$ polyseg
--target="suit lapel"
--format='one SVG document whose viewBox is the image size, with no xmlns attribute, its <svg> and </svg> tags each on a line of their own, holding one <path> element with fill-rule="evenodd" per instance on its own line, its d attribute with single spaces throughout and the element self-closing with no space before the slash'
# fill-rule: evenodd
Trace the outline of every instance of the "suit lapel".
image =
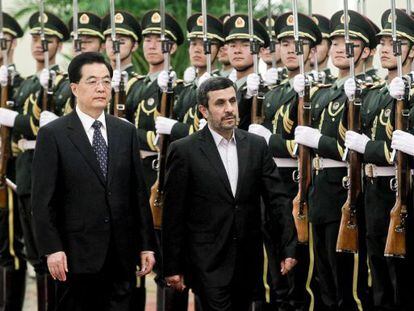
<svg viewBox="0 0 414 311">
<path fill-rule="evenodd" d="M 223 163 L 211 133 L 207 126 L 200 132 L 199 138 L 201 142 L 200 147 L 202 151 L 205 155 L 216 172 L 219 176 L 229 194 L 233 197 L 229 180 Z"/>
<path fill-rule="evenodd" d="M 248 154 L 249 145 L 248 144 L 245 133 L 237 129 L 235 129 L 236 146 L 237 150 L 238 166 L 238 178 L 236 190 L 236 194 L 235 198 L 237 199 L 239 197 L 241 189 L 242 182 L 244 178 L 244 175 L 246 170 Z"/>
<path fill-rule="evenodd" d="M 108 170 L 107 177 L 108 185 L 109 185 L 113 176 L 115 164 L 116 152 L 118 150 L 117 145 L 118 144 L 120 135 L 118 135 L 118 128 L 115 122 L 114 123 L 111 117 L 110 119 L 107 115 L 106 118 L 107 131 L 108 143 Z"/>
<path fill-rule="evenodd" d="M 68 123 L 68 130 L 69 128 L 68 136 L 74 145 L 82 155 L 95 173 L 105 188 L 106 183 L 95 154 L 89 141 L 85 131 L 81 122 L 78 116 L 75 111 L 72 111 Z"/>
</svg>

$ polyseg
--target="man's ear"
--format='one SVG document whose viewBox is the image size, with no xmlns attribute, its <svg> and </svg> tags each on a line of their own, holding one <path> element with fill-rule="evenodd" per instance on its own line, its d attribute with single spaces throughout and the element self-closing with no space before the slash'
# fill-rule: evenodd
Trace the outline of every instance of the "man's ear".
<svg viewBox="0 0 414 311">
<path fill-rule="evenodd" d="M 176 52 L 177 48 L 177 44 L 175 43 L 174 42 L 171 48 L 170 54 L 172 55 Z"/>
<path fill-rule="evenodd" d="M 203 117 L 207 120 L 208 119 L 208 115 L 209 115 L 207 107 L 206 107 L 203 105 L 199 105 L 199 111 L 202 113 Z"/>
<path fill-rule="evenodd" d="M 70 83 L 70 87 L 72 92 L 75 97 L 79 97 L 77 95 L 78 88 L 78 84 L 74 83 Z"/>
</svg>

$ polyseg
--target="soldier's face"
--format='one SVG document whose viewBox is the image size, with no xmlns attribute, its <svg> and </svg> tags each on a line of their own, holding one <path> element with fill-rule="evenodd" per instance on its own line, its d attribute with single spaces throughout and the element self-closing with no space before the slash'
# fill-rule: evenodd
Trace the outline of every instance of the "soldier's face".
<svg viewBox="0 0 414 311">
<path fill-rule="evenodd" d="M 120 56 L 121 60 L 123 60 L 131 56 L 133 52 L 135 52 L 137 48 L 137 42 L 135 42 L 133 38 L 129 36 L 121 35 L 117 34 L 116 36 L 120 43 Z M 115 62 L 116 58 L 116 57 L 113 51 L 113 44 L 111 36 L 106 36 L 105 45 L 105 49 L 108 56 L 111 61 L 111 62 Z"/>
<path fill-rule="evenodd" d="M 272 61 L 273 55 L 274 54 L 270 53 L 270 47 L 266 47 L 268 48 L 263 48 L 259 55 L 262 60 L 269 66 L 273 65 L 272 64 Z M 275 46 L 274 58 L 275 58 L 276 63 L 280 61 L 280 43 L 277 43 Z"/>
<path fill-rule="evenodd" d="M 40 35 L 34 34 L 33 36 L 32 34 L 31 49 L 33 58 L 38 62 L 44 62 L 44 53 L 42 47 L 41 39 Z M 46 36 L 46 40 L 48 41 L 49 60 L 55 57 L 57 53 L 61 48 L 62 44 L 56 36 Z"/>
<path fill-rule="evenodd" d="M 6 41 L 7 49 L 8 54 L 11 48 L 12 50 L 16 45 L 16 41 L 10 34 L 6 33 L 4 33 L 4 37 Z M 3 53 L 0 53 L 0 62 L 4 61 L 3 60 Z"/>
<path fill-rule="evenodd" d="M 189 53 L 191 65 L 196 67 L 199 68 L 205 68 L 207 63 L 207 58 L 204 52 L 203 40 L 199 38 L 195 39 L 191 39 L 189 47 Z M 211 47 L 211 58 L 212 62 L 213 62 L 218 52 L 218 47 L 216 44 L 212 44 Z"/>
<path fill-rule="evenodd" d="M 328 39 L 323 39 L 321 43 L 322 44 L 317 45 L 316 48 L 317 58 L 318 64 L 320 64 L 326 60 L 329 56 L 329 52 L 330 46 Z M 314 58 L 313 56 L 310 60 L 311 65 L 313 66 L 314 64 Z"/>
<path fill-rule="evenodd" d="M 228 43 L 228 52 L 230 63 L 237 71 L 243 71 L 253 66 L 253 57 L 250 51 L 250 42 L 247 40 L 233 40 Z"/>
<path fill-rule="evenodd" d="M 381 65 L 384 69 L 393 70 L 397 69 L 397 59 L 395 55 L 394 57 L 393 50 L 393 41 L 391 36 L 382 36 L 380 40 L 379 53 L 380 57 Z M 401 48 L 402 56 L 401 56 L 403 61 L 407 58 L 407 54 L 410 52 L 409 49 L 409 44 L 408 40 L 404 39 L 402 39 L 402 46 Z"/>
<path fill-rule="evenodd" d="M 143 43 L 143 48 L 144 56 L 147 62 L 152 65 L 156 65 L 164 62 L 164 58 L 162 53 L 160 36 L 158 35 L 145 35 Z"/>
<path fill-rule="evenodd" d="M 220 47 L 218 54 L 218 59 L 220 63 L 226 66 L 230 65 L 230 63 L 228 53 L 228 46 L 229 45 L 225 44 L 224 45 Z"/>
<path fill-rule="evenodd" d="M 298 69 L 299 67 L 299 59 L 295 52 L 295 42 L 293 37 L 285 37 L 287 38 L 282 38 L 280 42 L 280 50 L 281 60 L 284 66 L 290 71 L 294 71 Z M 305 61 L 309 58 L 310 50 L 309 44 L 304 44 L 303 46 L 304 60 Z M 306 41 L 303 42 L 306 43 Z"/>
<path fill-rule="evenodd" d="M 77 99 L 77 103 L 83 112 L 92 111 L 103 111 L 106 107 L 111 98 L 111 79 L 110 74 L 107 68 L 104 64 L 96 63 L 91 64 L 82 65 L 81 74 L 81 78 L 79 83 L 71 83 L 71 88 L 73 93 Z"/>
<path fill-rule="evenodd" d="M 332 40 L 332 44 L 330 50 L 330 55 L 333 65 L 338 68 L 344 70 L 349 68 L 349 60 L 347 57 L 345 47 L 346 49 L 345 42 L 345 37 L 334 37 Z M 361 58 L 363 44 L 362 40 L 356 39 L 351 39 L 354 45 L 354 59 L 357 60 Z"/>
<path fill-rule="evenodd" d="M 230 87 L 222 90 L 210 91 L 208 94 L 209 98 L 208 103 L 208 107 L 201 105 L 199 107 L 200 111 L 203 115 L 212 129 L 220 133 L 231 130 L 235 128 L 237 124 L 238 112 L 238 108 L 236 96 L 236 93 L 233 87 Z"/>
<path fill-rule="evenodd" d="M 75 52 L 75 56 L 81 53 L 90 52 L 101 52 L 102 50 L 103 45 L 102 41 L 99 37 L 86 35 L 79 35 L 79 39 L 81 40 L 81 52 Z"/>
</svg>

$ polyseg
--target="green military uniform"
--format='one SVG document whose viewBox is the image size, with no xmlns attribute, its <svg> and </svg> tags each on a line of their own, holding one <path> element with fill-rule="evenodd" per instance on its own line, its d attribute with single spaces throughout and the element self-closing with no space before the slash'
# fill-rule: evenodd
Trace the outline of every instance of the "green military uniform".
<svg viewBox="0 0 414 311">
<path fill-rule="evenodd" d="M 410 289 L 410 273 L 412 273 L 412 260 L 409 255 L 405 260 L 384 257 L 385 243 L 388 231 L 390 211 L 394 205 L 396 198 L 396 193 L 390 189 L 390 182 L 395 176 L 395 169 L 391 159 L 391 140 L 395 122 L 394 117 L 395 101 L 389 94 L 388 85 L 384 83 L 378 83 L 364 95 L 361 112 L 362 132 L 371 139 L 367 143 L 363 156 L 364 168 L 364 195 L 366 220 L 366 240 L 369 263 L 371 273 L 374 308 L 383 308 L 389 310 L 411 310 L 413 306 Z M 395 12 L 397 16 L 396 23 L 397 35 L 414 43 L 414 21 L 400 9 Z M 391 36 L 391 28 L 390 9 L 382 14 L 382 25 L 383 29 L 377 36 Z M 346 130 L 346 119 L 340 130 L 342 145 Z M 407 243 L 409 253 L 413 243 Z M 406 235 L 411 235 L 409 230 Z"/>
<path fill-rule="evenodd" d="M 0 296 L 0 306 L 5 309 L 10 310 L 21 310 L 23 305 L 25 289 L 26 265 L 25 257 L 23 251 L 23 238 L 16 196 L 12 189 L 5 186 L 7 204 L 0 209 L 0 290 L 2 294 Z M 6 13 L 3 13 L 3 33 L 11 35 L 13 40 L 23 36 L 23 31 L 15 19 Z M 10 83 L 7 87 L 8 91 L 8 100 L 13 102 L 15 94 L 23 79 L 17 71 L 14 64 L 8 64 L 8 70 L 10 77 Z M 10 180 L 15 181 L 15 159 L 11 154 L 7 162 L 6 175 Z"/>
<path fill-rule="evenodd" d="M 246 98 L 247 88 L 247 76 L 236 81 L 237 91 L 236 95 L 238 104 L 239 114 L 239 122 L 238 127 L 247 131 L 249 125 L 251 124 L 251 109 L 253 98 Z M 248 16 L 243 14 L 237 14 L 229 18 L 224 25 L 225 41 L 228 43 L 234 40 L 249 40 L 248 21 Z M 253 33 L 254 37 L 258 42 L 261 47 L 268 47 L 270 43 L 270 38 L 264 26 L 258 20 L 254 19 L 253 22 Z"/>
<path fill-rule="evenodd" d="M 269 148 L 273 156 L 290 195 L 290 200 L 291 204 L 298 191 L 297 183 L 293 181 L 293 173 L 297 168 L 297 161 L 294 152 L 295 141 L 283 138 L 283 119 L 288 110 L 290 104 L 295 103 L 298 99 L 297 94 L 292 87 L 293 79 L 285 79 L 278 85 L 265 94 L 264 103 L 264 113 L 265 117 L 263 125 L 270 130 L 272 134 L 269 139 Z M 281 275 L 277 264 L 280 260 L 280 255 L 275 252 L 275 247 L 271 245 L 265 239 L 265 244 L 269 259 L 269 270 L 271 272 L 271 301 L 272 307 L 290 308 L 289 306 L 296 308 L 294 309 L 304 308 L 305 298 L 305 288 L 308 263 L 309 262 L 307 245 L 298 245 L 297 254 L 300 261 L 293 272 L 287 277 Z M 322 39 L 321 33 L 317 26 L 312 19 L 302 14 L 298 14 L 298 22 L 300 34 L 302 38 L 310 40 L 312 45 L 317 45 Z M 293 36 L 292 26 L 287 23 L 292 13 L 285 13 L 276 20 L 275 27 L 275 31 L 278 35 L 277 40 Z M 270 227 L 269 234 L 276 234 Z"/>
<path fill-rule="evenodd" d="M 350 310 L 357 310 L 366 306 L 367 269 L 365 263 L 365 250 L 363 238 L 364 232 L 364 226 L 359 226 L 360 241 L 358 254 L 336 253 L 336 244 L 341 216 L 341 209 L 346 200 L 347 192 L 342 185 L 342 180 L 347 174 L 346 163 L 342 161 L 344 150 L 337 140 L 339 125 L 346 106 L 347 97 L 344 91 L 344 84 L 348 77 L 337 79 L 331 88 L 323 88 L 315 93 L 312 98 L 312 108 L 311 113 L 312 127 L 319 129 L 321 135 L 315 153 L 313 164 L 314 173 L 309 194 L 309 220 L 311 224 L 310 249 L 313 259 L 310 263 L 307 283 L 312 291 L 316 286 L 320 292 L 321 302 L 316 301 L 315 311 L 324 308 Z M 349 11 L 349 23 L 350 35 L 363 41 L 370 49 L 376 45 L 375 33 L 368 20 L 357 12 Z M 331 17 L 331 38 L 338 36 L 344 36 L 343 11 L 339 11 Z M 294 104 L 284 118 L 284 130 L 292 135 L 285 136 L 292 139 L 297 117 Z M 363 209 L 358 208 L 358 223 L 363 223 Z M 355 78 L 364 77 L 362 73 Z M 363 200 L 359 197 L 360 207 Z"/>
<path fill-rule="evenodd" d="M 179 139 L 191 134 L 199 129 L 199 122 L 201 118 L 201 115 L 198 110 L 197 101 L 197 93 L 198 77 L 192 83 L 184 84 L 176 101 L 173 108 L 173 119 L 179 120 L 172 128 L 170 138 L 172 140 Z M 211 15 L 207 14 L 207 36 L 211 41 L 211 43 L 220 46 L 224 43 L 223 26 L 220 20 Z M 196 13 L 189 17 L 187 21 L 187 38 L 189 41 L 202 38 L 203 32 L 203 22 L 201 13 Z"/>
<path fill-rule="evenodd" d="M 15 109 L 19 113 L 15 119 L 15 123 L 13 129 L 13 142 L 12 146 L 14 155 L 16 155 L 16 174 L 17 192 L 19 199 L 19 207 L 27 257 L 34 267 L 36 272 L 38 295 L 38 310 L 45 310 L 48 303 L 50 308 L 54 303 L 53 299 L 54 287 L 53 281 L 48 276 L 48 270 L 44 260 L 39 258 L 33 232 L 30 198 L 31 190 L 31 166 L 33 158 L 34 145 L 39 127 L 40 110 L 37 101 L 39 100 L 42 89 L 37 75 L 33 75 L 24 80 L 17 91 L 15 97 Z M 56 16 L 50 13 L 45 13 L 45 35 L 57 37 L 61 41 L 66 41 L 69 37 L 69 32 L 64 23 Z M 30 33 L 34 35 L 38 35 L 40 30 L 39 13 L 36 13 L 31 16 L 29 21 Z M 50 68 L 56 72 L 56 84 L 59 84 L 63 77 L 57 65 Z M 57 110 L 62 108 L 57 106 Z"/>
</svg>

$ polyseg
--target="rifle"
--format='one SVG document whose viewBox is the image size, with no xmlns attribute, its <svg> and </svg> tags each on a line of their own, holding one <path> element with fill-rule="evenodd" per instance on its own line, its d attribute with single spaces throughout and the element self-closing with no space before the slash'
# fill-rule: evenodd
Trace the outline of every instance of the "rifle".
<svg viewBox="0 0 414 311">
<path fill-rule="evenodd" d="M 126 98 L 126 86 L 124 82 L 125 78 L 126 72 L 122 72 L 121 75 L 120 83 L 118 88 L 114 90 L 114 102 L 113 113 L 115 117 L 125 118 L 126 112 L 126 104 L 125 106 Z M 116 60 L 115 69 L 121 72 L 120 46 L 120 42 L 117 38 L 116 34 L 115 19 L 115 0 L 110 0 L 110 10 L 111 32 L 111 37 L 113 46 L 113 53 L 115 54 Z"/>
<path fill-rule="evenodd" d="M 236 15 L 235 14 L 235 2 L 234 0 L 230 0 L 229 3 L 229 8 L 230 16 Z"/>
<path fill-rule="evenodd" d="M 164 199 L 164 189 L 165 173 L 167 152 L 170 141 L 169 140 L 169 135 L 160 134 L 158 139 L 159 149 L 158 158 L 153 163 L 153 168 L 157 170 L 157 180 L 151 188 L 150 204 L 153 216 L 154 227 L 157 229 L 161 229 L 162 221 L 162 214 Z M 161 27 L 161 33 L 160 35 L 162 50 L 164 57 L 164 70 L 169 72 L 170 68 L 170 53 L 172 45 L 172 41 L 165 36 L 165 0 L 161 0 L 160 3 Z M 162 90 L 160 113 L 161 116 L 166 117 L 171 117 L 173 109 L 174 95 L 171 79 L 166 90 Z"/>
<path fill-rule="evenodd" d="M 248 0 L 248 24 L 250 47 L 250 52 L 253 56 L 254 68 L 254 73 L 259 75 L 258 68 L 258 55 L 260 46 L 258 40 L 254 36 L 254 32 L 253 7 L 252 0 Z M 251 114 L 251 124 L 262 124 L 264 120 L 264 109 L 263 104 L 264 96 L 263 87 L 263 83 L 261 80 L 257 94 L 254 95 L 252 99 Z"/>
<path fill-rule="evenodd" d="M 44 68 L 49 70 L 49 57 L 48 44 L 49 42 L 45 34 L 45 23 L 44 19 L 45 15 L 44 6 L 44 0 L 39 1 L 40 25 L 40 33 L 42 48 L 44 56 Z M 55 73 L 53 71 L 49 73 L 49 79 L 47 88 L 43 89 L 42 96 L 42 111 L 54 111 L 55 107 L 53 99 L 53 87 L 54 77 Z"/>
<path fill-rule="evenodd" d="M 267 22 L 266 24 L 268 33 L 270 40 L 269 51 L 272 57 L 272 68 L 276 68 L 276 57 L 275 53 L 276 49 L 276 42 L 274 38 L 273 31 L 274 33 L 273 26 L 274 26 L 272 21 L 273 21 L 272 15 L 271 0 L 268 0 L 267 18 Z"/>
<path fill-rule="evenodd" d="M 410 191 L 410 169 L 408 156 L 402 152 L 393 150 L 392 158 L 396 157 L 396 176 L 391 180 L 390 185 L 391 189 L 396 191 L 396 201 L 390 213 L 390 220 L 384 254 L 387 257 L 395 257 L 404 258 L 406 254 L 406 227 L 407 209 L 410 199 L 409 193 Z M 405 95 L 401 98 L 396 100 L 395 105 L 395 126 L 397 130 L 402 130 L 407 131 L 409 126 L 409 93 L 410 83 L 405 82 Z M 401 44 L 401 40 L 397 38 L 396 27 L 396 23 L 395 0 L 391 0 L 393 51 L 397 59 L 398 76 L 402 78 Z"/>
<path fill-rule="evenodd" d="M 362 162 L 360 154 L 353 150 L 346 149 L 343 158 L 347 160 L 347 175 L 343 180 L 343 186 L 347 191 L 347 199 L 341 210 L 342 214 L 336 247 L 337 252 L 358 253 L 358 235 L 357 208 L 358 200 L 362 192 L 361 169 Z M 361 113 L 360 115 L 361 103 L 360 89 L 358 86 L 355 97 L 348 101 L 348 107 L 347 122 L 350 130 L 361 133 Z M 345 20 L 344 25 L 347 56 L 350 64 L 350 75 L 355 81 L 354 56 L 354 45 L 349 36 L 349 28 L 348 1 L 344 0 L 344 16 Z"/>
<path fill-rule="evenodd" d="M 8 194 L 6 178 L 8 161 L 10 157 L 11 152 L 10 133 L 10 128 L 5 126 L 0 126 L 0 141 L 1 139 L 0 154 L 0 208 L 6 208 L 8 205 Z M 8 64 L 7 55 L 7 41 L 4 36 L 3 25 L 3 19 L 2 0 L 0 0 L 0 46 L 3 58 L 3 64 L 7 69 Z M 10 79 L 10 75 L 8 75 L 8 82 L 1 86 L 1 97 L 0 108 L 9 108 L 8 102 Z"/>
<path fill-rule="evenodd" d="M 79 40 L 78 25 L 78 18 L 79 20 L 78 13 L 78 2 L 77 0 L 73 0 L 73 38 L 74 50 L 76 53 L 80 53 L 82 49 L 82 42 L 80 38 Z"/>
<path fill-rule="evenodd" d="M 309 239 L 308 212 L 308 194 L 311 181 L 311 152 L 309 147 L 302 145 L 298 145 L 298 170 L 293 172 L 293 180 L 298 183 L 298 192 L 293 201 L 292 215 L 293 215 L 299 243 L 307 243 Z M 311 126 L 311 112 L 310 89 L 310 85 L 309 80 L 305 77 L 305 88 L 303 94 L 299 94 L 298 111 L 298 125 L 307 126 Z M 300 74 L 304 75 L 303 42 L 299 37 L 298 13 L 297 4 L 297 0 L 292 0 L 293 13 L 294 17 L 294 28 L 295 52 L 299 59 Z"/>
</svg>

